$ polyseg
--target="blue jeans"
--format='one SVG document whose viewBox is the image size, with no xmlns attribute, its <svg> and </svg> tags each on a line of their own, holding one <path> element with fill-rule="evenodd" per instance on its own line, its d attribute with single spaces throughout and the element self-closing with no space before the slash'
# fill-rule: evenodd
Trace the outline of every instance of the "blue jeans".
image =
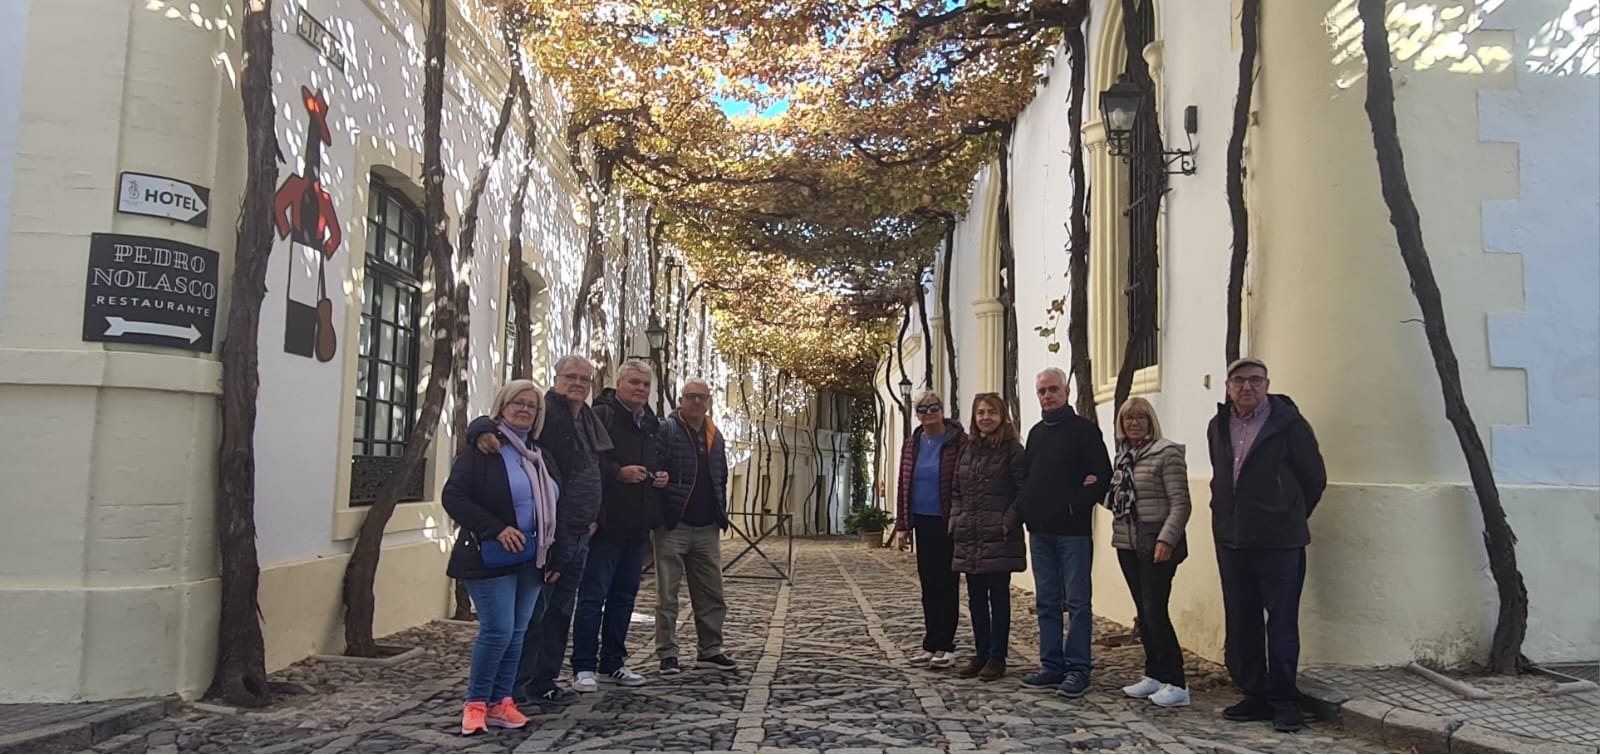
<svg viewBox="0 0 1600 755">
<path fill-rule="evenodd" d="M 573 630 L 571 663 L 574 673 L 588 671 L 609 674 L 622 666 L 627 654 L 626 639 L 641 579 L 646 540 L 640 539 L 600 539 L 591 541 L 583 578 L 578 594 Z"/>
<path fill-rule="evenodd" d="M 563 564 L 555 565 L 547 563 L 546 569 L 558 571 L 560 577 L 553 583 L 546 584 L 541 592 L 529 626 L 530 637 L 523 650 L 517 683 L 531 696 L 555 687 L 555 680 L 560 672 L 572 623 L 575 598 L 583 576 L 588 547 L 586 534 L 573 559 Z"/>
<path fill-rule="evenodd" d="M 485 579 L 465 580 L 465 585 L 479 619 L 479 629 L 471 654 L 466 701 L 493 704 L 512 695 L 524 644 L 525 634 L 541 589 L 542 573 L 530 560 L 515 574 Z"/>
<path fill-rule="evenodd" d="M 1091 602 L 1091 566 L 1093 543 L 1090 536 L 1056 535 L 1030 533 L 1029 538 L 1036 585 L 1036 602 L 1040 634 L 1040 660 L 1043 671 L 1059 673 L 1077 671 L 1087 674 L 1092 670 L 1091 645 L 1093 625 Z M 1063 644 L 1063 611 L 1070 621 Z"/>
</svg>

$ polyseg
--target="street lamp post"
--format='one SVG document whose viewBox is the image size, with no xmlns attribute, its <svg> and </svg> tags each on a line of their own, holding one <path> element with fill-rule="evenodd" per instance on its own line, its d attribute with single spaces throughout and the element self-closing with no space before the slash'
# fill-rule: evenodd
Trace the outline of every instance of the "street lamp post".
<svg viewBox="0 0 1600 755">
<path fill-rule="evenodd" d="M 655 377 L 657 392 L 657 414 L 663 412 L 665 376 L 663 372 L 662 355 L 666 343 L 667 331 L 653 314 L 645 333 L 649 346 L 651 363 L 656 373 Z"/>
</svg>

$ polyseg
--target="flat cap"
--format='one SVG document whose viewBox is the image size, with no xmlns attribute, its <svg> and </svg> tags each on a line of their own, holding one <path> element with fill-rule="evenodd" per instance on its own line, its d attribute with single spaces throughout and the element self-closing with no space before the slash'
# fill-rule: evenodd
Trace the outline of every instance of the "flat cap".
<svg viewBox="0 0 1600 755">
<path fill-rule="evenodd" d="M 1255 366 L 1259 367 L 1264 371 L 1268 370 L 1267 366 L 1263 360 L 1255 357 L 1242 357 L 1229 364 L 1225 375 L 1230 376 L 1239 369 L 1246 366 Z"/>
</svg>

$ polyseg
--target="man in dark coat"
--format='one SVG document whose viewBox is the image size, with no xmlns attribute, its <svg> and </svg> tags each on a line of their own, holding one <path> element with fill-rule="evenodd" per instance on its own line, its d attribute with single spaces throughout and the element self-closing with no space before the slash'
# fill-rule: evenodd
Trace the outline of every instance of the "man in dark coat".
<svg viewBox="0 0 1600 755">
<path fill-rule="evenodd" d="M 1091 600 L 1092 518 L 1095 505 L 1103 498 L 1110 481 L 1111 463 L 1101 432 L 1095 424 L 1077 415 L 1068 403 L 1066 374 L 1058 368 L 1048 368 L 1038 375 L 1035 386 L 1043 417 L 1029 432 L 1024 454 L 1027 477 L 1018 499 L 1028 533 L 1036 585 L 1036 603 L 1040 633 L 1040 671 L 1023 679 L 1023 686 L 1035 689 L 1053 688 L 1062 696 L 1081 697 L 1090 684 L 1093 621 Z M 1063 613 L 1070 623 L 1063 638 Z"/>
<path fill-rule="evenodd" d="M 563 474 L 557 529 L 545 570 L 545 587 L 541 591 L 527 635 L 517 685 L 520 700 L 545 705 L 565 705 L 575 700 L 578 694 L 555 684 L 565 655 L 577 592 L 582 580 L 592 534 L 596 532 L 602 497 L 602 471 L 613 449 L 612 440 L 587 402 L 593 383 L 593 364 L 581 355 L 567 355 L 555 363 L 555 385 L 545 396 L 546 418 L 537 440 L 550 450 Z M 494 423 L 485 417 L 475 420 L 468 428 L 468 442 L 487 455 L 500 453 Z"/>
<path fill-rule="evenodd" d="M 591 541 L 574 617 L 571 663 L 577 692 L 594 692 L 600 679 L 631 687 L 644 685 L 646 679 L 625 666 L 627 635 L 641 579 L 644 559 L 651 531 L 660 525 L 659 490 L 667 485 L 667 472 L 659 470 L 657 444 L 658 419 L 647 404 L 654 375 L 649 365 L 637 359 L 620 364 L 615 391 L 604 391 L 593 407 L 596 415 L 613 441 L 614 451 L 602 465 L 603 492 L 598 527 Z"/>
<path fill-rule="evenodd" d="M 711 394 L 708 382 L 692 377 L 683 385 L 679 409 L 663 422 L 658 437 L 658 467 L 669 474 L 661 503 L 662 525 L 654 533 L 658 597 L 656 616 L 656 644 L 660 673 L 675 674 L 681 672 L 676 635 L 680 585 L 687 580 L 697 634 L 696 666 L 732 670 L 738 667 L 724 652 L 722 628 L 727 612 L 721 569 L 720 538 L 729 525 L 726 488 L 728 469 L 724 439 L 710 418 Z"/>
<path fill-rule="evenodd" d="M 1227 397 L 1207 429 L 1213 473 L 1211 484 L 1213 525 L 1226 617 L 1225 661 L 1232 677 L 1245 699 L 1223 711 L 1226 718 L 1238 721 L 1273 720 L 1276 729 L 1287 733 L 1304 727 L 1296 681 L 1299 646 L 1298 614 L 1306 567 L 1306 547 L 1310 541 L 1308 518 L 1323 494 L 1328 478 L 1313 430 L 1290 397 L 1268 393 L 1270 382 L 1264 361 L 1246 356 L 1228 366 Z M 1263 633 L 1263 610 L 1267 616 Z"/>
</svg>

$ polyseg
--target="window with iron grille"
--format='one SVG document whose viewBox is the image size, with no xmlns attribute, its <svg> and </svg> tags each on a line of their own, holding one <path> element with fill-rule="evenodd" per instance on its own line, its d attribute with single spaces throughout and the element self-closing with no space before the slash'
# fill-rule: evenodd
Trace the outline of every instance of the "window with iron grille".
<svg viewBox="0 0 1600 755">
<path fill-rule="evenodd" d="M 397 189 L 375 176 L 371 182 L 365 264 L 363 277 L 353 442 L 351 505 L 370 504 L 396 467 L 416 420 L 416 389 L 419 363 L 423 222 L 420 210 Z M 421 500 L 422 494 L 421 466 L 405 487 L 400 500 Z"/>
<path fill-rule="evenodd" d="M 1167 176 L 1155 109 L 1151 106 L 1134 121 L 1128 170 L 1128 247 L 1126 288 L 1129 331 L 1139 330 L 1130 358 L 1136 370 L 1152 366 L 1158 363 L 1158 336 L 1155 323 L 1158 306 L 1158 279 L 1159 210 L 1162 197 L 1166 190 Z M 1128 56 L 1141 55 L 1144 48 L 1155 39 L 1154 2 L 1138 3 L 1133 25 L 1134 36 L 1128 48 Z M 1151 320 L 1148 329 L 1140 328 L 1142 316 Z M 1150 104 L 1154 103 L 1156 95 L 1150 94 Z"/>
</svg>

